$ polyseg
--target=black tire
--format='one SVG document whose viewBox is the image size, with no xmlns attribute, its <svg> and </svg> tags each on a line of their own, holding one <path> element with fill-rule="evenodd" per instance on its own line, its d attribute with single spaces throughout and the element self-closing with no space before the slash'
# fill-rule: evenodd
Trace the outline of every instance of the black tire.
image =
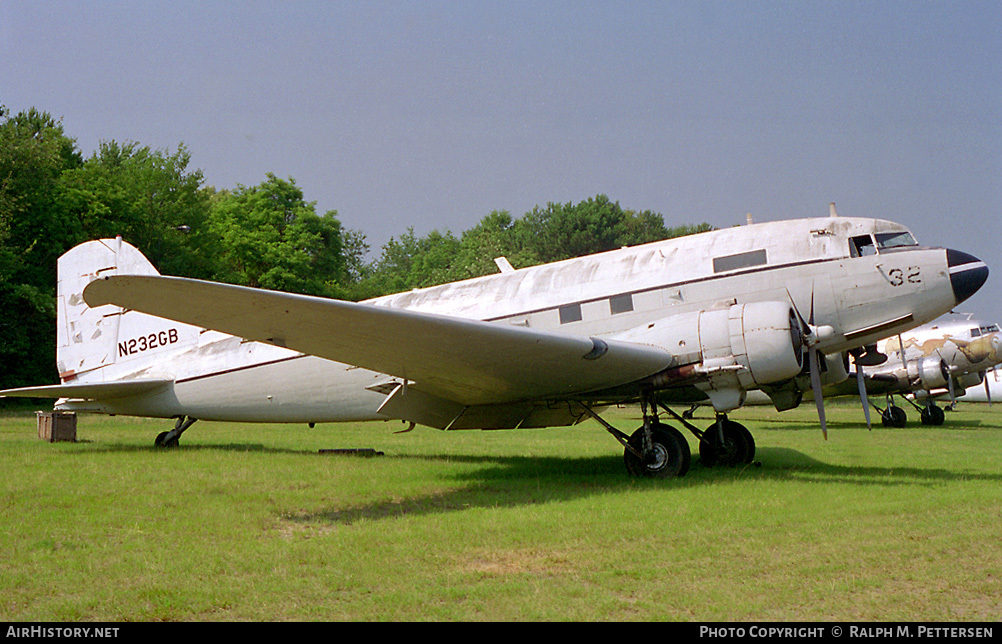
<svg viewBox="0 0 1002 644">
<path fill-rule="evenodd" d="M 898 407 L 892 405 L 887 407 L 881 415 L 882 424 L 886 427 L 901 428 L 905 427 L 907 420 L 907 416 L 904 410 Z"/>
<path fill-rule="evenodd" d="M 679 431 L 670 426 L 658 423 L 652 427 L 652 450 L 639 459 L 630 449 L 624 450 L 624 460 L 627 470 L 631 475 L 650 478 L 671 478 L 684 476 L 688 472 L 691 461 L 691 453 L 688 443 Z M 643 454 L 644 438 L 644 428 L 642 427 L 635 431 L 628 441 L 629 446 Z"/>
<path fill-rule="evenodd" d="M 735 422 L 733 424 L 744 436 L 747 448 L 744 463 L 749 464 L 753 462 L 755 453 L 755 441 L 750 431 L 743 425 Z"/>
<path fill-rule="evenodd" d="M 921 410 L 921 422 L 925 425 L 939 426 L 944 424 L 945 420 L 945 415 L 944 410 L 935 405 L 928 405 Z"/>
<path fill-rule="evenodd" d="M 167 438 L 170 432 L 162 432 L 156 437 L 155 442 L 155 447 L 164 448 L 174 448 L 179 446 L 179 442 L 178 438 L 174 438 L 168 442 Z"/>
<path fill-rule="evenodd" d="M 700 462 L 707 467 L 712 467 L 719 465 L 730 467 L 751 463 L 753 459 L 755 449 L 754 440 L 748 430 L 741 424 L 726 419 L 722 421 L 723 444 L 722 445 L 716 423 L 703 432 L 699 445 Z"/>
</svg>

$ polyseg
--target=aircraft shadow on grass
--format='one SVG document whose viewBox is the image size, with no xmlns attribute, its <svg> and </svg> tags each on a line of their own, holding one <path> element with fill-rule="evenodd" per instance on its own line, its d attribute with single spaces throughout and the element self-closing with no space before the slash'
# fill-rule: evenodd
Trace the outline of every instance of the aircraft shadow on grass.
<svg viewBox="0 0 1002 644">
<path fill-rule="evenodd" d="M 755 462 L 739 467 L 703 467 L 694 454 L 688 477 L 673 479 L 627 479 L 622 476 L 622 456 L 564 457 L 500 456 L 452 454 L 432 455 L 390 455 L 383 458 L 423 460 L 442 463 L 444 469 L 451 463 L 476 465 L 477 469 L 447 476 L 467 484 L 460 488 L 404 500 L 385 500 L 344 508 L 334 507 L 313 512 L 282 513 L 283 520 L 306 524 L 324 523 L 346 525 L 366 521 L 464 511 L 476 508 L 506 508 L 574 500 L 592 495 L 640 490 L 665 491 L 746 479 L 857 485 L 934 486 L 957 481 L 985 481 L 1002 484 L 1002 475 L 956 469 L 885 466 L 848 466 L 824 462 L 794 449 L 777 447 L 758 447 Z M 259 443 L 188 445 L 182 452 L 212 451 L 299 455 L 312 458 L 358 459 L 349 455 L 318 455 L 317 451 L 266 446 Z M 86 451 L 66 453 L 73 454 L 153 452 L 167 457 L 177 453 L 143 445 L 111 443 L 106 445 L 91 444 Z"/>
<path fill-rule="evenodd" d="M 365 520 L 378 520 L 411 515 L 425 515 L 468 510 L 472 508 L 505 508 L 573 500 L 591 495 L 639 489 L 666 490 L 741 479 L 747 477 L 795 482 L 810 481 L 856 485 L 916 485 L 933 486 L 952 481 L 979 480 L 1001 483 L 1002 476 L 961 470 L 927 469 L 916 467 L 848 466 L 825 463 L 793 449 L 763 447 L 756 452 L 762 459 L 740 468 L 705 468 L 695 458 L 688 476 L 684 479 L 622 479 L 622 457 L 608 456 L 582 458 L 465 456 L 461 455 L 398 457 L 481 465 L 477 470 L 450 476 L 469 483 L 463 488 L 401 501 L 380 501 L 349 508 L 332 508 L 315 512 L 282 514 L 284 520 L 305 523 L 326 523 L 348 525 Z"/>
</svg>

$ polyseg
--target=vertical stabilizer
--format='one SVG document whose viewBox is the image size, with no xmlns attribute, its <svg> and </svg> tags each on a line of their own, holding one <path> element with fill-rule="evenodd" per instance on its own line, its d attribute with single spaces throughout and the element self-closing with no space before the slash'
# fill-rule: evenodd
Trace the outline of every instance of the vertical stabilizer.
<svg viewBox="0 0 1002 644">
<path fill-rule="evenodd" d="M 65 383 L 78 380 L 95 381 L 105 380 L 100 371 L 116 361 L 118 339 L 123 309 L 111 305 L 91 308 L 83 301 L 82 290 L 92 280 L 109 275 L 121 274 L 158 275 L 157 271 L 141 252 L 120 238 L 87 241 L 71 249 L 58 259 L 57 304 L 57 366 L 61 381 Z"/>
</svg>

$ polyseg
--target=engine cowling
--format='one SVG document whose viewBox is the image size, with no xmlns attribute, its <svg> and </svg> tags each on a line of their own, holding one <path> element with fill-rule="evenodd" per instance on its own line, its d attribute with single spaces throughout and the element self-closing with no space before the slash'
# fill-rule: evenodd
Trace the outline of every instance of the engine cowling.
<svg viewBox="0 0 1002 644">
<path fill-rule="evenodd" d="M 699 324 L 701 347 L 704 365 L 711 366 L 717 361 L 730 362 L 742 366 L 746 370 L 737 372 L 741 385 L 747 389 L 791 378 L 801 371 L 803 364 L 803 334 L 796 314 L 789 305 L 778 302 L 758 302 L 734 305 L 725 311 L 706 311 L 702 313 Z"/>
<path fill-rule="evenodd" d="M 948 383 L 949 369 L 945 362 L 940 358 L 928 356 L 917 360 L 909 362 L 907 366 L 907 373 L 910 382 L 927 390 L 943 387 Z"/>
<path fill-rule="evenodd" d="M 620 335 L 618 339 L 655 345 L 668 351 L 676 358 L 674 366 L 697 365 L 700 372 L 707 374 L 728 374 L 728 379 L 733 380 L 733 388 L 753 389 L 763 385 L 792 378 L 802 370 L 804 356 L 804 338 L 798 318 L 789 304 L 775 301 L 737 304 L 724 308 L 679 314 Z M 670 378 L 661 384 L 671 384 Z"/>
</svg>

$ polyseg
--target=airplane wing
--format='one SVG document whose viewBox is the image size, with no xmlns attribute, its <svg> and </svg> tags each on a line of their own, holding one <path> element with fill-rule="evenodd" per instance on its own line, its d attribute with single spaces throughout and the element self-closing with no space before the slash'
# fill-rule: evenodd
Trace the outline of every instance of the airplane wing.
<svg viewBox="0 0 1002 644">
<path fill-rule="evenodd" d="M 635 343 L 605 340 L 480 321 L 176 277 L 121 275 L 94 280 L 84 290 L 84 300 L 92 307 L 109 304 L 274 345 L 390 375 L 415 383 L 420 391 L 464 405 L 480 405 L 564 397 L 621 385 L 661 372 L 673 361 L 670 353 L 658 348 Z"/>
<path fill-rule="evenodd" d="M 0 390 L 0 397 L 57 398 L 75 398 L 88 399 L 99 398 L 108 399 L 126 397 L 151 392 L 171 384 L 173 380 L 142 380 L 90 383 L 49 385 Z"/>
</svg>

